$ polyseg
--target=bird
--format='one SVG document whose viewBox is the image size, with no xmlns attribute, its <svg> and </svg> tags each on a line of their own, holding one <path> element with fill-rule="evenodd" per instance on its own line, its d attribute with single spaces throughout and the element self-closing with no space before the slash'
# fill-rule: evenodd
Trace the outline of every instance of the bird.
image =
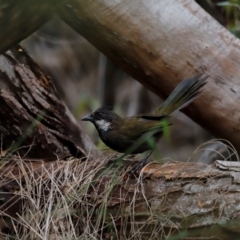
<svg viewBox="0 0 240 240">
<path fill-rule="evenodd" d="M 200 73 L 193 77 L 181 81 L 160 107 L 150 114 L 145 114 L 122 118 L 110 108 L 112 107 L 104 106 L 99 108 L 81 119 L 83 121 L 89 121 L 93 123 L 98 132 L 100 139 L 110 148 L 118 152 L 128 154 L 136 154 L 148 151 L 145 157 L 133 170 L 135 172 L 143 168 L 148 163 L 148 159 L 153 150 L 148 139 L 153 138 L 156 143 L 162 135 L 164 126 L 163 121 L 165 119 L 169 119 L 172 113 L 185 107 L 198 97 L 207 81 L 208 76 Z"/>
</svg>

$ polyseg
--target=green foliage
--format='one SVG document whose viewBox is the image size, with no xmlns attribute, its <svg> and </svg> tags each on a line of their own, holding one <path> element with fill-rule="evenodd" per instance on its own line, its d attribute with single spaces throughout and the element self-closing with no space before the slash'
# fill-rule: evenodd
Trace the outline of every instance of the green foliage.
<svg viewBox="0 0 240 240">
<path fill-rule="evenodd" d="M 226 14 L 227 21 L 227 25 L 226 26 L 233 34 L 239 38 L 240 38 L 240 21 L 239 23 L 240 15 L 240 0 L 230 0 L 228 1 L 224 1 L 217 3 L 217 6 L 219 6 L 223 7 Z"/>
<path fill-rule="evenodd" d="M 164 119 L 162 120 L 163 132 L 163 136 L 167 143 L 170 143 L 171 142 L 170 135 L 170 130 L 169 126 L 170 126 L 168 119 Z"/>
<path fill-rule="evenodd" d="M 231 1 L 226 1 L 220 2 L 216 5 L 220 6 L 237 7 L 239 8 L 240 4 L 240 0 L 229 0 Z"/>
</svg>

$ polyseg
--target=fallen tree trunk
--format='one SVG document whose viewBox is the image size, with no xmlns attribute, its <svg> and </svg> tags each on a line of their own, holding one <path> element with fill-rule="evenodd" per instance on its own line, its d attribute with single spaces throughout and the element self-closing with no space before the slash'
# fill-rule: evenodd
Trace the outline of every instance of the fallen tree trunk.
<svg viewBox="0 0 240 240">
<path fill-rule="evenodd" d="M 17 46 L 4 54 L 0 55 L 0 131 L 1 137 L 0 141 L 1 147 L 1 156 L 6 156 L 6 152 L 18 154 L 25 157 L 50 159 L 61 159 L 72 156 L 79 157 L 86 157 L 90 153 L 91 160 L 101 156 L 99 152 L 79 126 L 74 118 L 66 106 L 58 96 L 50 78 L 44 74 L 38 66 L 20 46 Z"/>
<path fill-rule="evenodd" d="M 0 3 L 0 37 L 1 41 L 0 48 L 0 54 L 11 48 L 30 35 L 51 18 L 56 8 L 63 4 L 67 2 L 66 0 L 44 0 L 38 1 L 24 0 L 20 1 L 10 0 L 2 0 Z"/>
<path fill-rule="evenodd" d="M 60 8 L 59 15 L 66 22 L 98 48 L 113 61 L 145 86 L 160 96 L 166 98 L 180 80 L 192 76 L 197 72 L 203 72 L 211 76 L 202 96 L 187 108 L 184 112 L 203 127 L 216 136 L 229 140 L 240 151 L 240 127 L 239 123 L 240 113 L 238 109 L 240 102 L 239 94 L 240 90 L 239 78 L 240 74 L 240 41 L 212 18 L 192 0 L 149 0 L 129 1 L 125 0 L 89 1 L 76 0 L 67 6 Z"/>
<path fill-rule="evenodd" d="M 213 165 L 173 162 L 162 165 L 154 163 L 147 165 L 139 177 L 134 176 L 126 171 L 128 164 L 120 170 L 110 166 L 107 170 L 103 167 L 108 159 L 97 162 L 82 162 L 77 159 L 68 161 L 51 162 L 31 162 L 14 159 L 14 165 L 8 164 L 0 168 L 1 183 L 0 187 L 1 207 L 3 221 L 0 225 L 2 230 L 11 229 L 14 233 L 14 227 L 22 229 L 25 239 L 32 239 L 36 237 L 44 239 L 68 239 L 67 236 L 85 239 L 90 236 L 94 239 L 162 239 L 169 237 L 176 239 L 236 239 L 239 235 L 239 218 L 240 180 L 239 176 L 240 166 L 239 162 L 224 162 L 218 161 Z"/>
</svg>

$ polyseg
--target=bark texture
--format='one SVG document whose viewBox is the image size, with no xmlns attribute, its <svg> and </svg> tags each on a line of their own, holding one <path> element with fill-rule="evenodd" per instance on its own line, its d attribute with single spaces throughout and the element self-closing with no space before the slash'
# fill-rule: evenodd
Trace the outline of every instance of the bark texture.
<svg viewBox="0 0 240 240">
<path fill-rule="evenodd" d="M 54 216 L 57 210 L 57 218 L 59 222 L 71 221 L 78 230 L 78 234 L 85 240 L 91 233 L 93 238 L 97 232 L 97 239 L 169 239 L 168 237 L 175 239 L 238 239 L 240 233 L 239 228 L 240 180 L 239 176 L 240 166 L 239 162 L 226 162 L 218 161 L 211 165 L 191 163 L 168 163 L 163 165 L 154 163 L 144 168 L 139 178 L 123 171 L 117 172 L 112 169 L 105 172 L 103 160 L 100 164 L 92 161 L 85 165 L 78 160 L 70 162 L 23 162 L 15 160 L 15 164 L 2 167 L 0 171 L 1 181 L 0 189 L 2 217 L 5 221 L 0 224 L 1 229 L 12 228 L 11 218 L 16 219 L 18 214 L 24 217 L 30 213 L 38 218 L 41 214 L 41 221 L 47 222 L 46 204 L 51 204 L 53 211 L 51 215 L 51 221 L 56 221 Z M 69 207 L 67 213 L 60 211 L 59 198 Z M 38 204 L 40 193 L 42 197 L 42 208 L 33 209 Z M 21 208 L 28 200 L 31 204 L 28 208 Z M 54 191 L 50 186 L 54 184 Z M 34 197 L 36 191 L 38 197 Z M 101 209 L 105 209 L 103 214 Z M 93 228 L 88 229 L 89 225 Z"/>
<path fill-rule="evenodd" d="M 147 1 L 143 0 L 134 1 L 122 0 L 109 0 L 103 1 L 99 0 L 76 0 L 59 11 L 60 17 L 86 38 L 112 60 L 145 86 L 161 97 L 166 98 L 180 80 L 192 76 L 197 72 L 203 72 L 210 75 L 209 81 L 201 97 L 199 98 L 184 111 L 191 118 L 217 137 L 225 138 L 231 142 L 240 151 L 240 127 L 239 123 L 240 115 L 238 108 L 240 104 L 240 85 L 239 81 L 240 71 L 240 41 L 212 18 L 193 0 L 151 0 Z"/>
<path fill-rule="evenodd" d="M 0 53 L 2 53 L 9 49 L 30 35 L 48 20 L 51 18 L 56 8 L 65 3 L 65 0 L 45 0 L 37 1 L 25 0 L 21 1 L 9 0 L 2 0 L 0 3 L 0 37 L 1 41 L 0 48 Z"/>
<path fill-rule="evenodd" d="M 97 157 L 99 152 L 92 144 L 89 139 L 82 131 L 74 118 L 68 109 L 58 96 L 50 78 L 44 74 L 38 66 L 20 46 L 16 46 L 12 50 L 0 55 L 0 119 L 1 149 L 10 152 L 17 152 L 22 156 L 26 157 L 51 159 L 64 158 L 72 156 L 80 156 L 78 157 L 88 156 L 89 152 L 92 153 L 91 157 Z"/>
</svg>

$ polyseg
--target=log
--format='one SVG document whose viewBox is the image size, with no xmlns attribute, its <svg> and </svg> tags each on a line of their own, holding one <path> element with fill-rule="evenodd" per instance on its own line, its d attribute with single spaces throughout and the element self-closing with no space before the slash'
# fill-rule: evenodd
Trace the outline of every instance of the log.
<svg viewBox="0 0 240 240">
<path fill-rule="evenodd" d="M 1 156 L 5 158 L 7 154 L 20 154 L 18 155 L 36 159 L 41 158 L 47 160 L 60 158 L 61 159 L 73 156 L 78 157 L 86 157 L 91 152 L 90 159 L 99 157 L 100 153 L 79 126 L 76 120 L 65 105 L 58 96 L 51 80 L 49 76 L 45 75 L 38 66 L 24 50 L 21 46 L 18 45 L 0 56 L 0 131 L 1 137 L 0 141 L 1 147 Z"/>
<path fill-rule="evenodd" d="M 131 1 L 125 0 L 76 0 L 61 8 L 58 13 L 61 18 L 89 41 L 118 65 L 146 87 L 165 99 L 182 79 L 192 76 L 197 72 L 204 72 L 210 76 L 207 84 L 201 97 L 184 110 L 187 115 L 217 137 L 223 138 L 231 142 L 239 152 L 240 148 L 240 127 L 239 123 L 240 115 L 238 108 L 240 104 L 240 85 L 239 81 L 240 71 L 240 41 L 211 17 L 193 0 L 148 0 Z"/>
<path fill-rule="evenodd" d="M 19 1 L 11 0 L 2 0 L 0 3 L 0 37 L 1 41 L 0 48 L 0 53 L 3 53 L 7 50 L 11 48 L 27 37 L 35 31 L 42 25 L 51 18 L 56 8 L 63 4 L 67 2 L 64 0 L 43 0 L 39 1 L 23 0 Z"/>
<path fill-rule="evenodd" d="M 14 164 L 9 162 L 0 169 L 1 182 L 0 187 L 1 196 L 0 208 L 2 212 L 1 216 L 4 222 L 0 223 L 1 229 L 14 232 L 14 226 L 25 234 L 29 234 L 27 239 L 39 238 L 54 239 L 67 239 L 67 236 L 75 236 L 75 238 L 87 239 L 89 235 L 96 239 L 163 239 L 172 237 L 176 239 L 237 239 L 240 233 L 239 211 L 240 187 L 240 162 L 217 161 L 211 165 L 193 163 L 171 162 L 164 164 L 152 163 L 145 167 L 139 176 L 135 176 L 129 172 L 129 161 L 124 163 L 121 169 L 113 166 L 106 168 L 106 162 L 117 157 L 110 156 L 106 158 L 98 162 L 92 161 L 82 162 L 75 158 L 70 161 L 47 162 L 13 159 Z"/>
</svg>

